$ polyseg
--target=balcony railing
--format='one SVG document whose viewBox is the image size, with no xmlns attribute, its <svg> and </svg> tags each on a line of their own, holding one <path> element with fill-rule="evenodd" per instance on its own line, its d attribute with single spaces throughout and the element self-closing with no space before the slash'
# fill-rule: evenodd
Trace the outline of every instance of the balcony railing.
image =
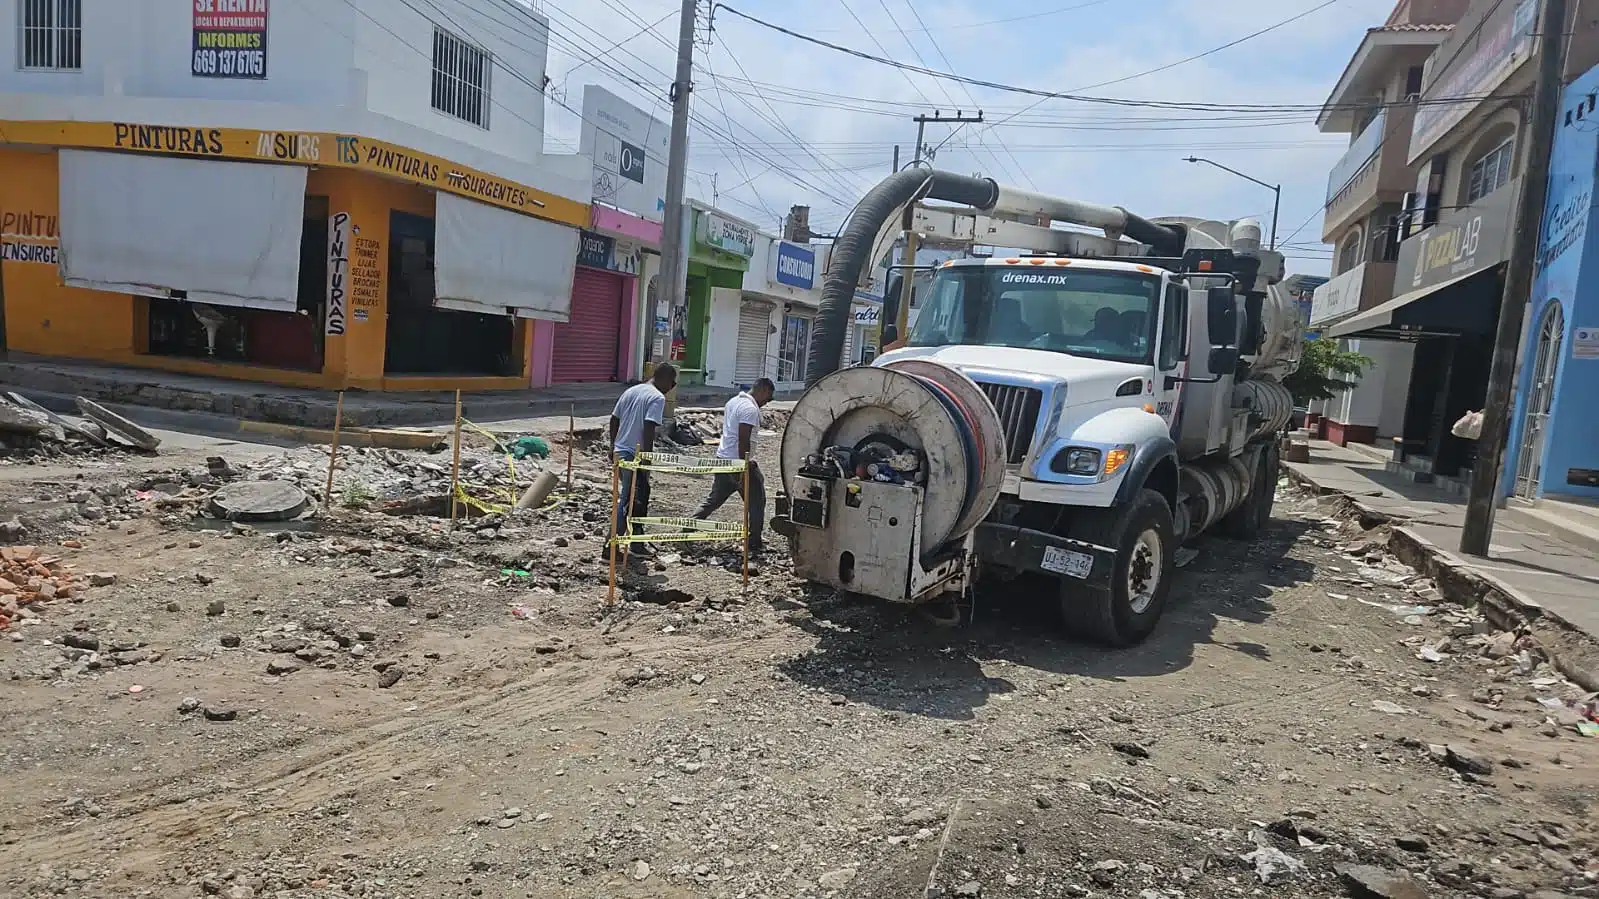
<svg viewBox="0 0 1599 899">
<path fill-rule="evenodd" d="M 1340 192 L 1350 185 L 1363 168 L 1373 161 L 1382 147 L 1388 110 L 1384 107 L 1366 127 L 1330 171 L 1325 202 L 1330 205 Z"/>
</svg>

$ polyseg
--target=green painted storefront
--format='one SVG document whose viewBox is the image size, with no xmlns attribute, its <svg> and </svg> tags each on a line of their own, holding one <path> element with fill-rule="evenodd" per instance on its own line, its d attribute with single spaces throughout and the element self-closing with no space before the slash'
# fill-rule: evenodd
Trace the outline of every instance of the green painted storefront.
<svg viewBox="0 0 1599 899">
<path fill-rule="evenodd" d="M 704 371 L 711 312 L 711 291 L 717 288 L 742 289 L 744 277 L 750 262 L 748 256 L 722 250 L 705 243 L 707 212 L 694 207 L 690 231 L 690 253 L 687 265 L 685 294 L 687 306 L 685 318 L 685 335 L 683 357 L 680 362 L 680 378 L 686 384 L 703 384 L 705 377 Z"/>
</svg>

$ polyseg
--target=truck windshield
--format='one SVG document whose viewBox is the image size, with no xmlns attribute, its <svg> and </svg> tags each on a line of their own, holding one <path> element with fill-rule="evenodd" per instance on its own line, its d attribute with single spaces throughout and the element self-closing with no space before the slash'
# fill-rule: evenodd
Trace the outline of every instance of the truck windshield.
<svg viewBox="0 0 1599 899">
<path fill-rule="evenodd" d="M 1146 365 L 1151 360 L 1160 286 L 1159 276 L 1135 272 L 1029 268 L 960 266 L 940 269 L 908 339 L 909 347 L 968 345 L 1037 349 Z"/>
</svg>

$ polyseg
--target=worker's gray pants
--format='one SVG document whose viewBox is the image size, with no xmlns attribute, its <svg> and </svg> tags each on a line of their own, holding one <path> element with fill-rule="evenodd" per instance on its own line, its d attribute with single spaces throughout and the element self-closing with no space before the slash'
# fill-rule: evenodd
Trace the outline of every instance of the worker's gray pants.
<svg viewBox="0 0 1599 899">
<path fill-rule="evenodd" d="M 754 552 L 762 547 L 765 501 L 764 480 L 758 465 L 751 461 L 749 465 L 748 476 L 750 490 L 747 498 L 749 509 L 749 548 Z M 706 520 L 732 496 L 742 492 L 744 476 L 739 474 L 715 474 L 710 493 L 696 514 L 695 519 Z"/>
</svg>

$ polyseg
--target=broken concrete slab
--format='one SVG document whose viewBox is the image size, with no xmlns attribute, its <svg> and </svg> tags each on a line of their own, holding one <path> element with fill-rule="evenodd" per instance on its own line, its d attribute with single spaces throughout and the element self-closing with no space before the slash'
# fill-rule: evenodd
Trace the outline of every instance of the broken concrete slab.
<svg viewBox="0 0 1599 899">
<path fill-rule="evenodd" d="M 160 446 L 161 440 L 131 421 L 82 396 L 77 396 L 75 402 L 80 411 L 88 418 L 104 427 L 112 435 L 140 449 L 153 452 Z"/>
</svg>

